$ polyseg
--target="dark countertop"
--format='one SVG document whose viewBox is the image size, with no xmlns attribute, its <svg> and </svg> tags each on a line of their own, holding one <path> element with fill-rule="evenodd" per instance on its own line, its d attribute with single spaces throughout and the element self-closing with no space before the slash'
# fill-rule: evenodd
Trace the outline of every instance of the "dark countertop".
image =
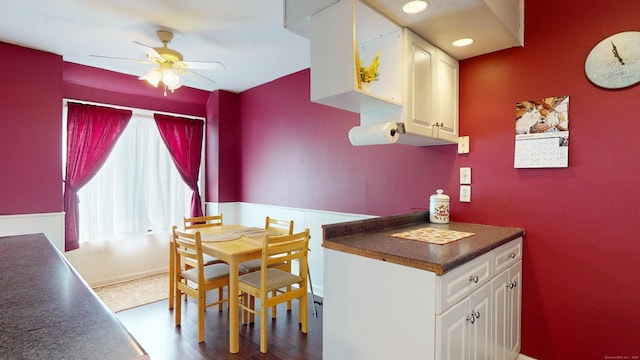
<svg viewBox="0 0 640 360">
<path fill-rule="evenodd" d="M 330 249 L 434 272 L 438 275 L 442 274 L 512 240 L 524 235 L 524 230 L 519 228 L 503 227 L 475 224 L 451 222 L 447 224 L 440 224 L 430 223 L 428 211 L 362 220 L 342 223 L 323 225 L 323 247 Z M 418 229 L 428 227 L 475 233 L 475 235 L 442 245 L 428 243 L 420 241 L 392 237 L 389 235 L 399 232 Z"/>
<path fill-rule="evenodd" d="M 24 235 L 0 237 L 0 342 L 0 359 L 149 359 L 145 352 L 123 326 L 113 312 L 106 307 L 49 240 L 42 234 Z"/>
</svg>

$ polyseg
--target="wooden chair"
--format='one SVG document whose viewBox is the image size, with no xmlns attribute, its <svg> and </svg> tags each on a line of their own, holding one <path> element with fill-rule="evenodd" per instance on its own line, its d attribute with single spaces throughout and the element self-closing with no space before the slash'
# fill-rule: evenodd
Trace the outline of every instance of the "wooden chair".
<svg viewBox="0 0 640 360">
<path fill-rule="evenodd" d="M 285 235 L 292 235 L 294 228 L 294 220 L 289 221 L 276 219 L 267 216 L 265 222 L 265 229 L 277 233 Z M 240 273 L 247 273 L 260 270 L 262 261 L 261 258 L 240 263 L 238 268 Z M 289 272 L 291 271 L 290 262 L 273 263 L 271 266 Z M 271 314 L 275 319 L 277 315 L 276 307 L 273 307 Z M 292 303 L 288 300 L 287 305 L 287 310 L 291 310 Z M 250 322 L 254 321 L 253 313 L 251 316 Z M 252 297 L 249 301 L 253 301 Z"/>
<path fill-rule="evenodd" d="M 241 307 L 243 311 L 243 325 L 247 320 L 246 312 L 260 316 L 260 351 L 265 354 L 267 350 L 267 341 L 266 334 L 267 330 L 266 313 L 267 309 L 274 307 L 278 304 L 295 299 L 299 300 L 299 320 L 302 332 L 307 334 L 308 322 L 307 304 L 308 300 L 307 277 L 307 260 L 309 236 L 309 229 L 292 235 L 270 236 L 265 236 L 263 243 L 261 270 L 239 276 L 239 289 L 241 297 Z M 298 271 L 286 271 L 270 266 L 284 261 L 290 264 L 294 260 L 298 260 Z M 256 310 L 253 304 L 249 301 L 249 297 L 259 298 L 260 304 L 260 309 Z"/>
<path fill-rule="evenodd" d="M 176 290 L 175 297 L 175 326 L 181 325 L 181 294 L 183 293 L 196 299 L 198 304 L 198 342 L 204 341 L 204 317 L 206 307 L 218 305 L 218 308 L 221 312 L 223 303 L 229 300 L 223 297 L 223 288 L 229 284 L 229 268 L 227 264 L 218 263 L 205 266 L 203 262 L 201 237 L 199 232 L 189 233 L 178 231 L 176 226 L 173 226 L 172 235 L 175 262 L 174 271 L 174 285 Z M 213 289 L 218 289 L 218 301 L 207 303 L 206 293 Z M 182 270 L 180 264 L 184 261 L 188 261 L 196 266 Z"/>
<path fill-rule="evenodd" d="M 196 229 L 204 227 L 219 226 L 223 226 L 223 218 L 221 213 L 217 215 L 212 215 L 197 217 L 184 217 L 184 230 Z"/>
<path fill-rule="evenodd" d="M 288 221 L 275 219 L 266 216 L 265 229 L 284 235 L 292 235 L 294 227 L 294 221 L 292 220 Z M 261 259 L 257 259 L 240 263 L 238 267 L 241 273 L 246 273 L 255 271 L 260 270 L 261 264 Z M 274 266 L 284 265 L 288 265 L 284 262 L 280 264 L 274 264 Z M 281 270 L 290 271 L 290 268 L 284 268 Z"/>
<path fill-rule="evenodd" d="M 185 217 L 183 222 L 184 230 L 195 230 L 204 228 L 208 227 L 212 227 L 223 226 L 223 219 L 222 214 L 217 214 L 219 215 L 214 215 L 198 217 Z M 203 254 L 203 258 L 205 266 L 216 263 L 223 263 L 225 262 L 207 254 Z"/>
<path fill-rule="evenodd" d="M 183 217 L 183 230 L 192 230 L 208 227 L 223 226 L 223 218 L 221 213 L 217 215 L 194 217 Z M 170 274 L 169 295 L 168 305 L 170 310 L 174 308 L 174 293 L 175 289 L 174 284 L 173 274 Z M 204 266 L 218 263 L 224 263 L 224 261 L 203 253 Z M 190 259 L 183 259 L 186 268 L 196 267 L 190 261 Z M 170 269 L 174 264 L 174 259 L 170 257 Z M 173 257 L 173 248 L 170 251 L 170 256 Z M 188 298 L 185 294 L 185 300 Z"/>
</svg>

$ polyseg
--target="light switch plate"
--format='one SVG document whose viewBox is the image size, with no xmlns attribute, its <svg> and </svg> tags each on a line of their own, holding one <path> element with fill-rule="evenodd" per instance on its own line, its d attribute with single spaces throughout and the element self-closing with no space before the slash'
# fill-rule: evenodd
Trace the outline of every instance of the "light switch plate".
<svg viewBox="0 0 640 360">
<path fill-rule="evenodd" d="M 471 184 L 471 168 L 469 167 L 461 167 L 460 170 L 460 184 Z"/>
<path fill-rule="evenodd" d="M 460 188 L 460 202 L 470 202 L 471 196 L 471 186 L 469 185 L 461 185 Z"/>
<path fill-rule="evenodd" d="M 458 154 L 464 154 L 469 153 L 469 140 L 470 142 L 469 136 L 463 136 L 458 138 Z"/>
</svg>

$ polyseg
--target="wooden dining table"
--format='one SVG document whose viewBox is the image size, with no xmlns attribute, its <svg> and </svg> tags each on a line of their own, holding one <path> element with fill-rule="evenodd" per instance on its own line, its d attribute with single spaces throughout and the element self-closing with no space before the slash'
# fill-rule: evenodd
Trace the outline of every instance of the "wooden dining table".
<svg viewBox="0 0 640 360">
<path fill-rule="evenodd" d="M 239 270 L 238 266 L 242 262 L 261 258 L 264 235 L 273 235 L 278 234 L 262 228 L 250 227 L 238 225 L 224 225 L 198 228 L 186 231 L 191 232 L 199 231 L 201 235 L 203 253 L 217 258 L 229 264 L 229 287 L 228 291 L 229 305 L 229 351 L 236 354 L 239 350 L 239 296 L 231 296 L 231 294 L 239 294 L 238 285 Z M 171 285 L 174 285 L 173 278 L 175 262 L 173 257 L 174 251 L 172 241 L 170 260 L 170 277 Z M 169 307 L 173 308 L 173 300 L 169 298 Z"/>
</svg>

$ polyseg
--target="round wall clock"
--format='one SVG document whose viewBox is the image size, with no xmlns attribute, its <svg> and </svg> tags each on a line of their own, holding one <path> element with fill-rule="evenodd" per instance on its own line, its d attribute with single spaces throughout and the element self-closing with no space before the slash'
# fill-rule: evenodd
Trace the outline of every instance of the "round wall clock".
<svg viewBox="0 0 640 360">
<path fill-rule="evenodd" d="M 586 58 L 585 69 L 586 74 L 590 81 L 603 88 L 616 89 L 627 87 L 636 84 L 640 82 L 640 32 L 636 31 L 621 32 L 610 36 L 596 44 Z"/>
</svg>

